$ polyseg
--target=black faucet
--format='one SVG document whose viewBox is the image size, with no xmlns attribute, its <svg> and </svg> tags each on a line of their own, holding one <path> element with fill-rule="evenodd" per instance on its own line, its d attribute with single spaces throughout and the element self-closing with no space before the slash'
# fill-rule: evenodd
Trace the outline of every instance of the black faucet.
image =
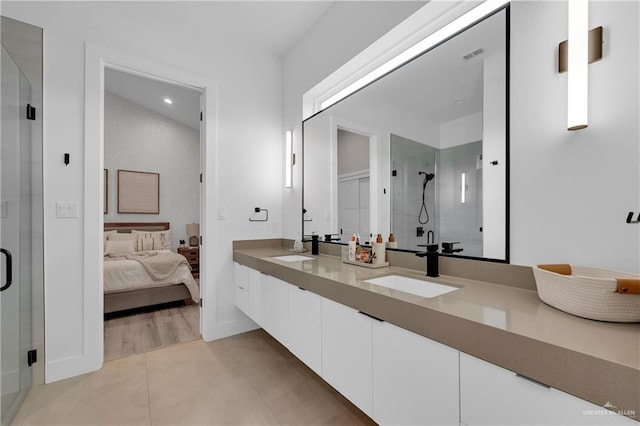
<svg viewBox="0 0 640 426">
<path fill-rule="evenodd" d="M 415 256 L 422 257 L 426 257 L 427 267 L 426 275 L 430 277 L 439 277 L 439 261 L 438 244 L 426 244 L 427 252 L 417 252 Z"/>
<path fill-rule="evenodd" d="M 454 244 L 460 244 L 460 242 L 443 242 L 442 245 L 442 252 L 448 254 L 458 253 L 463 251 L 463 248 L 454 248 Z"/>
</svg>

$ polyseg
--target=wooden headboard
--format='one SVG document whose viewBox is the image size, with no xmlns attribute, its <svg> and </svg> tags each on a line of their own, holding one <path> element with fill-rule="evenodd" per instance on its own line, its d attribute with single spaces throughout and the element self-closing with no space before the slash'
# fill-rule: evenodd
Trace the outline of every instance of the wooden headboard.
<svg viewBox="0 0 640 426">
<path fill-rule="evenodd" d="M 104 223 L 104 231 L 116 230 L 120 233 L 130 233 L 132 229 L 143 231 L 161 231 L 170 229 L 170 222 L 142 222 L 138 223 L 132 222 L 112 222 L 110 223 Z"/>
</svg>

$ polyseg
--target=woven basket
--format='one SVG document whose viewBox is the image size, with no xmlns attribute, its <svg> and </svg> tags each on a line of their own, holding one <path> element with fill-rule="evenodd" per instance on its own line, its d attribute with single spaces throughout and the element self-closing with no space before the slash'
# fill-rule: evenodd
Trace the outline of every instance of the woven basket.
<svg viewBox="0 0 640 426">
<path fill-rule="evenodd" d="M 637 294 L 640 277 L 630 274 L 601 269 L 582 267 L 571 267 L 567 265 L 539 265 L 533 268 L 539 298 L 549 305 L 563 311 L 577 316 L 595 320 L 614 322 L 640 322 L 640 294 Z"/>
</svg>

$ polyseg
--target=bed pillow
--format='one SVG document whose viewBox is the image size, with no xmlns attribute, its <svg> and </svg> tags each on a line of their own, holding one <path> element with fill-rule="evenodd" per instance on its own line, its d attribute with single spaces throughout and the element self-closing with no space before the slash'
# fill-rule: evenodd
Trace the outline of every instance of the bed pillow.
<svg viewBox="0 0 640 426">
<path fill-rule="evenodd" d="M 132 230 L 132 234 L 138 235 L 138 250 L 142 250 L 142 241 L 148 238 L 153 239 L 153 250 L 159 250 L 163 249 L 167 250 L 171 250 L 172 246 L 171 234 L 171 230 L 159 231 L 148 231 Z"/>
<path fill-rule="evenodd" d="M 117 230 L 113 230 L 109 231 L 104 231 L 103 236 L 103 250 L 105 249 L 107 240 L 108 240 L 109 236 L 117 233 Z"/>
<path fill-rule="evenodd" d="M 131 253 L 135 251 L 135 246 L 136 242 L 132 239 L 115 240 L 109 239 L 106 243 L 105 251 L 105 255 L 123 255 Z"/>
<path fill-rule="evenodd" d="M 118 232 L 113 234 L 109 234 L 107 237 L 107 241 L 133 241 L 134 243 L 134 250 L 132 251 L 138 251 L 138 236 L 137 234 L 129 233 L 122 233 Z"/>
<path fill-rule="evenodd" d="M 138 247 L 139 251 L 144 251 L 153 250 L 154 246 L 154 239 L 152 238 L 138 238 Z"/>
</svg>

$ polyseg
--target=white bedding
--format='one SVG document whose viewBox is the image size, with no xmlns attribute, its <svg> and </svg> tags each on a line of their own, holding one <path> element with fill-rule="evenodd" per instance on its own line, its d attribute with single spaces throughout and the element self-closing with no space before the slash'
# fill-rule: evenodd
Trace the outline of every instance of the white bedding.
<svg viewBox="0 0 640 426">
<path fill-rule="evenodd" d="M 121 257 L 114 259 L 105 257 L 103 264 L 104 276 L 104 293 L 106 294 L 138 289 L 167 286 L 175 284 L 184 283 L 190 292 L 194 301 L 199 301 L 199 289 L 197 284 L 193 278 L 189 265 L 185 258 L 185 263 L 179 265 L 174 272 L 164 279 L 160 280 L 154 280 L 144 267 L 137 261 L 128 259 Z M 158 252 L 175 254 L 177 256 L 183 256 L 168 250 L 158 250 Z"/>
</svg>

